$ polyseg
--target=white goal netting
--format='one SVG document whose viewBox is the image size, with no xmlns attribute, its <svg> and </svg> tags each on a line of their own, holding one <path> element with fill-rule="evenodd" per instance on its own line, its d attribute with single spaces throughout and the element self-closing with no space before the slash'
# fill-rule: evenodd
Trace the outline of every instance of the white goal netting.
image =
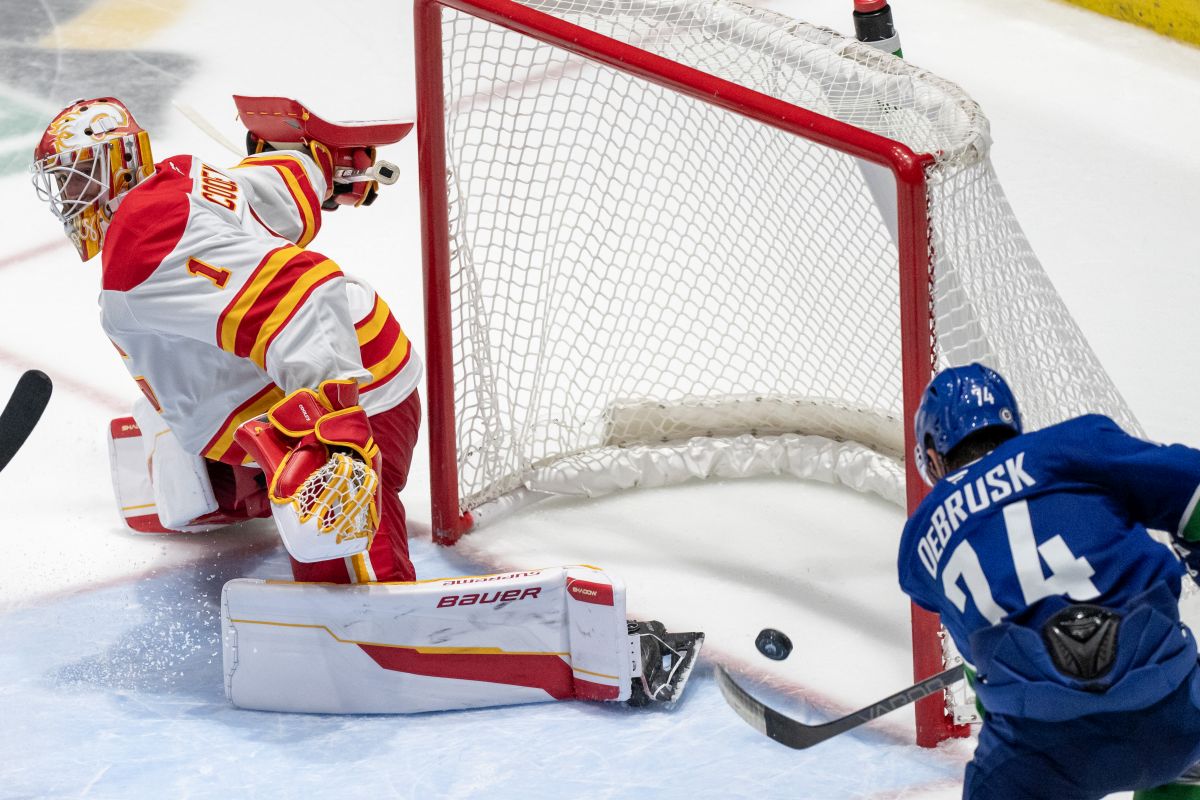
<svg viewBox="0 0 1200 800">
<path fill-rule="evenodd" d="M 812 462 L 851 462 L 847 480 L 864 488 L 903 479 L 899 467 L 857 467 L 859 455 L 833 453 L 807 436 L 860 442 L 894 459 L 904 457 L 895 184 L 889 171 L 464 12 L 443 12 L 445 112 L 459 492 L 463 512 L 531 491 L 595 494 L 626 486 L 655 485 L 707 474 L 813 471 Z M 978 107 L 956 85 L 825 29 L 732 2 L 573 2 L 534 0 L 527 6 L 714 76 L 887 137 L 935 158 L 928 171 L 933 302 L 930 324 L 938 366 L 984 360 L 1011 380 L 1031 429 L 1086 411 L 1106 412 L 1131 430 L 1139 429 L 1032 253 L 988 162 L 988 124 Z M 880 492 L 902 503 L 901 487 Z"/>
</svg>

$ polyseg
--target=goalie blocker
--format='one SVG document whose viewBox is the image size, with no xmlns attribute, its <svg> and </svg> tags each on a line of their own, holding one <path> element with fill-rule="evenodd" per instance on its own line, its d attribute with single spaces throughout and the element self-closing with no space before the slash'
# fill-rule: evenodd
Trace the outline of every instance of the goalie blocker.
<svg viewBox="0 0 1200 800">
<path fill-rule="evenodd" d="M 703 633 L 667 634 L 659 623 L 626 623 L 624 584 L 597 568 L 574 566 L 406 583 L 381 583 L 347 586 L 237 579 L 225 584 L 222 596 L 223 655 L 226 695 L 235 706 L 260 710 L 324 713 L 414 713 L 570 699 L 672 703 L 680 698 L 703 641 Z"/>
</svg>

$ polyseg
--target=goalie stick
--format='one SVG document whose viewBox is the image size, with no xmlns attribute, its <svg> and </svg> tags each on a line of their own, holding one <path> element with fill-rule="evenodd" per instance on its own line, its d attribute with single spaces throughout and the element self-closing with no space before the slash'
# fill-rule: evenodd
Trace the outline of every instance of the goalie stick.
<svg viewBox="0 0 1200 800">
<path fill-rule="evenodd" d="M 841 718 L 823 724 L 809 725 L 790 718 L 758 701 L 738 685 L 722 667 L 716 666 L 717 682 L 726 701 L 749 725 L 778 742 L 794 749 L 806 749 L 857 727 L 862 724 L 947 687 L 964 678 L 964 666 L 960 664 L 923 680 L 899 692 Z"/>
<path fill-rule="evenodd" d="M 0 471 L 5 467 L 23 444 L 39 420 L 50 398 L 52 387 L 51 379 L 43 372 L 36 370 L 28 370 L 19 379 L 8 402 L 0 416 Z"/>
<path fill-rule="evenodd" d="M 174 101 L 171 105 L 198 129 L 239 158 L 246 157 L 245 151 L 236 145 L 193 107 L 185 103 Z M 363 182 L 373 180 L 385 185 L 393 185 L 399 178 L 399 167 L 390 161 L 380 160 L 369 168 L 364 170 L 351 170 L 343 169 L 338 176 L 339 182 Z"/>
</svg>

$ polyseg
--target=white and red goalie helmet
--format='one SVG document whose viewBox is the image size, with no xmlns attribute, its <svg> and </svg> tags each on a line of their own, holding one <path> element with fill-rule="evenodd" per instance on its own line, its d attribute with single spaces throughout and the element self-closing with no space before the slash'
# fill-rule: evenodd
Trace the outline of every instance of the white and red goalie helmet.
<svg viewBox="0 0 1200 800">
<path fill-rule="evenodd" d="M 101 249 L 105 232 L 122 194 L 152 174 L 154 166 L 148 133 L 139 126 L 126 106 L 114 97 L 75 101 L 52 120 L 35 149 L 31 178 L 41 200 L 48 202 L 84 261 L 94 257 Z"/>
</svg>

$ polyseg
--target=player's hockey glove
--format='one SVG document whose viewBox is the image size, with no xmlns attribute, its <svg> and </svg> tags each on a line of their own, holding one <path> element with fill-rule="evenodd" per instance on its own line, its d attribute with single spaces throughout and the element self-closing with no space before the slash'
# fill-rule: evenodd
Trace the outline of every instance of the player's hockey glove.
<svg viewBox="0 0 1200 800">
<path fill-rule="evenodd" d="M 240 425 L 234 437 L 266 473 L 273 516 L 288 551 L 299 562 L 314 562 L 352 555 L 366 549 L 379 523 L 377 496 L 382 458 L 374 441 L 368 417 L 357 401 L 358 386 L 354 381 L 323 381 L 316 391 L 306 388 L 293 392 L 271 408 L 267 415 Z"/>
</svg>

